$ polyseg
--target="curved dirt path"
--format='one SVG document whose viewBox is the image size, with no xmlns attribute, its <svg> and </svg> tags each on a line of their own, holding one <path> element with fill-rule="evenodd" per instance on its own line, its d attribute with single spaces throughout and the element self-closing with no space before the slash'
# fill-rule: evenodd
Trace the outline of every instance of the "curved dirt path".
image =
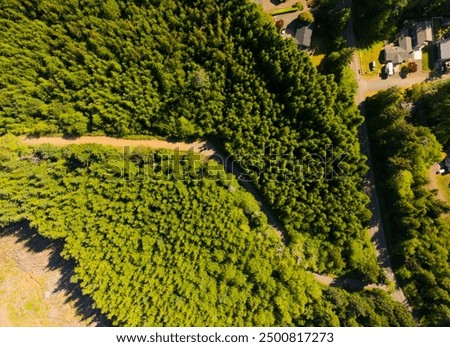
<svg viewBox="0 0 450 347">
<path fill-rule="evenodd" d="M 206 142 L 194 142 L 190 143 L 182 142 L 172 142 L 154 139 L 155 140 L 137 140 L 123 139 L 104 136 L 95 136 L 91 137 L 87 136 L 83 136 L 75 138 L 51 137 L 26 137 L 22 138 L 22 142 L 26 145 L 32 145 L 51 144 L 55 146 L 66 146 L 72 144 L 95 144 L 118 147 L 137 147 L 141 146 L 156 149 L 178 150 L 182 152 L 192 151 L 205 156 L 211 156 L 216 153 L 207 146 Z"/>
<path fill-rule="evenodd" d="M 266 215 L 269 224 L 285 245 L 288 239 L 281 222 L 267 204 L 265 204 L 261 194 L 252 182 L 242 179 L 242 173 L 238 166 L 226 157 L 220 154 L 214 146 L 204 142 L 195 142 L 191 143 L 177 142 L 172 142 L 161 140 L 134 140 L 115 138 L 102 136 L 96 137 L 83 136 L 78 138 L 66 139 L 60 137 L 22 138 L 22 142 L 27 145 L 33 145 L 50 144 L 56 146 L 66 146 L 72 144 L 93 144 L 108 145 L 122 148 L 127 146 L 132 147 L 143 146 L 155 149 L 162 149 L 185 151 L 192 151 L 203 156 L 215 159 L 224 165 L 226 171 L 233 174 L 244 188 L 251 193 L 260 204 L 262 210 Z M 374 284 L 368 284 L 360 280 L 354 279 L 341 280 L 330 276 L 312 273 L 315 279 L 321 284 L 335 286 L 350 290 L 376 288 L 388 290 L 385 286 Z"/>
</svg>

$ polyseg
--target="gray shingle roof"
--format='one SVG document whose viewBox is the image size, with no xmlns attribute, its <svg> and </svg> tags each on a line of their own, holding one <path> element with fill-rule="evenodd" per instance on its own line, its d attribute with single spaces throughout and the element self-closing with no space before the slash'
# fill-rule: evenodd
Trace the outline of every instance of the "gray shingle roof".
<svg viewBox="0 0 450 347">
<path fill-rule="evenodd" d="M 448 38 L 443 39 L 440 43 L 440 59 L 445 60 L 450 59 L 450 36 L 446 37 Z"/>
<path fill-rule="evenodd" d="M 433 40 L 431 22 L 429 21 L 423 21 L 425 22 L 421 22 L 417 23 L 415 28 L 416 30 L 416 46 L 420 46 L 424 44 L 427 41 L 431 41 Z"/>
<path fill-rule="evenodd" d="M 311 46 L 311 42 L 313 30 L 312 31 L 311 25 L 307 25 L 309 26 L 304 26 L 296 30 L 295 41 L 296 41 L 298 45 L 309 48 Z"/>
<path fill-rule="evenodd" d="M 389 46 L 384 48 L 383 53 L 384 58 L 384 62 L 391 62 L 395 64 L 399 64 L 409 59 L 410 56 L 408 52 L 402 48 L 397 46 Z"/>
<path fill-rule="evenodd" d="M 403 36 L 399 38 L 398 42 L 400 47 L 406 51 L 408 53 L 409 53 L 413 50 L 412 45 L 412 38 L 409 36 Z"/>
</svg>

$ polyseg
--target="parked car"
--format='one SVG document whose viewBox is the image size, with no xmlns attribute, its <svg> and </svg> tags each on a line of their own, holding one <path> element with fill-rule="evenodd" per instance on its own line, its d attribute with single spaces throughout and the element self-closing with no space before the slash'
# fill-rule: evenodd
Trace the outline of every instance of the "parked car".
<svg viewBox="0 0 450 347">
<path fill-rule="evenodd" d="M 392 76 L 394 73 L 394 67 L 392 62 L 388 62 L 385 67 L 385 72 L 387 75 Z"/>
</svg>

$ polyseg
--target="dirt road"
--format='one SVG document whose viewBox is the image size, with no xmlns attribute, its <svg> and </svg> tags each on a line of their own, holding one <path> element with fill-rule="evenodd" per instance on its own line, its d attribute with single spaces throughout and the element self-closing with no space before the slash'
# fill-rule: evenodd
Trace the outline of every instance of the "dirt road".
<svg viewBox="0 0 450 347">
<path fill-rule="evenodd" d="M 123 148 L 124 147 L 136 147 L 141 146 L 158 149 L 178 150 L 182 152 L 186 152 L 192 150 L 204 156 L 210 156 L 216 153 L 207 147 L 206 142 L 194 142 L 190 143 L 180 142 L 173 142 L 161 140 L 139 140 L 121 139 L 103 136 L 95 136 L 93 137 L 85 136 L 74 138 L 50 137 L 24 137 L 22 140 L 25 145 L 37 145 L 49 143 L 55 146 L 66 146 L 72 144 L 93 144 L 106 145 Z"/>
</svg>

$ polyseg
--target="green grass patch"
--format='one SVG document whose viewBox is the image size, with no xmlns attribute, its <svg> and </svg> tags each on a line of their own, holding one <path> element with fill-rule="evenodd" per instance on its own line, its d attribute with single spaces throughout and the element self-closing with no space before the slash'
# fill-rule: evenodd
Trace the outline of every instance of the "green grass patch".
<svg viewBox="0 0 450 347">
<path fill-rule="evenodd" d="M 450 204 L 450 186 L 449 188 L 450 180 L 450 174 L 445 174 L 447 175 L 438 175 L 437 178 L 437 182 L 438 188 L 442 193 L 447 203 Z"/>
<path fill-rule="evenodd" d="M 435 61 L 433 45 L 428 45 L 422 49 L 422 67 L 423 71 L 430 71 L 434 69 Z"/>
<path fill-rule="evenodd" d="M 382 66 L 379 61 L 379 56 L 385 44 L 381 41 L 379 41 L 374 43 L 370 46 L 366 48 L 362 48 L 357 51 L 361 66 L 361 73 L 366 76 L 377 76 L 381 71 Z M 370 64 L 372 61 L 376 61 L 376 67 L 374 71 L 370 71 Z"/>
<path fill-rule="evenodd" d="M 271 13 L 270 11 L 270 15 L 274 16 L 277 15 L 289 13 L 295 12 L 299 10 L 297 7 L 286 7 L 288 8 L 284 8 L 272 11 Z"/>
<path fill-rule="evenodd" d="M 317 54 L 310 56 L 310 57 L 314 66 L 317 67 L 318 67 L 324 58 L 325 56 L 325 54 Z"/>
<path fill-rule="evenodd" d="M 427 49 L 423 49 L 422 52 L 422 70 L 425 71 L 429 71 L 429 54 Z"/>
</svg>

